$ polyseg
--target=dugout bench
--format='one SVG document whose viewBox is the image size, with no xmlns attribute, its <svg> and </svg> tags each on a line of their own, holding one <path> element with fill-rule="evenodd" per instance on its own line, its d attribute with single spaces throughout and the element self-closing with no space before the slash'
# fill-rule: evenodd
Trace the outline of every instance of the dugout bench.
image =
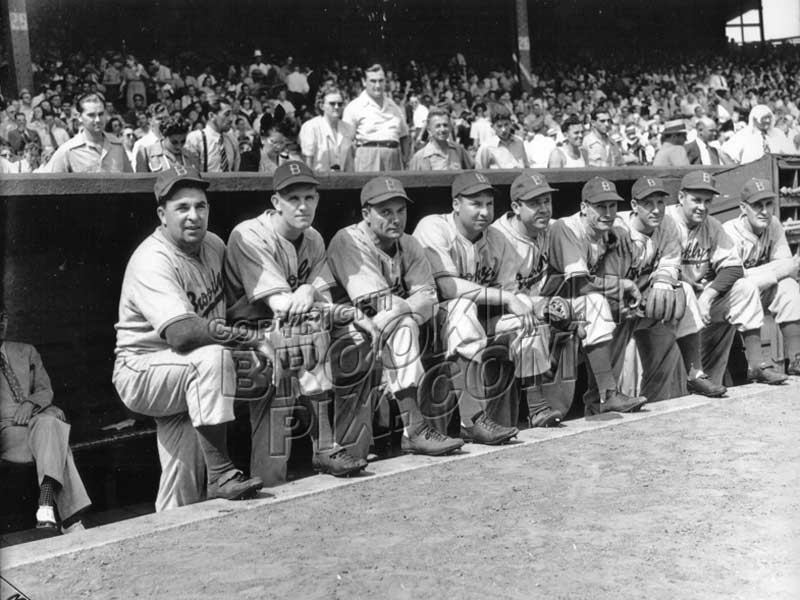
<svg viewBox="0 0 800 600">
<path fill-rule="evenodd" d="M 136 487 L 145 489 L 152 501 L 159 480 L 153 421 L 136 416 L 133 427 L 115 431 L 102 428 L 133 417 L 124 409 L 111 384 L 118 301 L 125 266 L 133 250 L 156 226 L 153 175 L 55 174 L 4 175 L 0 183 L 0 249 L 3 265 L 2 292 L 9 315 L 8 338 L 35 344 L 54 383 L 55 403 L 64 410 L 73 426 L 71 437 L 76 460 L 96 507 L 130 503 L 136 494 L 124 482 L 136 478 Z M 724 195 L 714 202 L 712 212 L 723 221 L 738 214 L 738 189 L 752 175 L 769 179 L 781 190 L 780 214 L 796 247 L 800 237 L 800 161 L 794 157 L 768 156 L 745 166 L 711 168 Z M 211 208 L 210 229 L 224 240 L 239 221 L 259 215 L 266 207 L 272 187 L 271 178 L 252 173 L 209 175 Z M 551 185 L 560 190 L 554 194 L 554 217 L 566 216 L 579 210 L 581 185 L 597 174 L 615 181 L 621 195 L 628 198 L 633 181 L 644 175 L 661 176 L 674 197 L 686 168 L 627 167 L 614 169 L 560 169 L 544 171 Z M 359 189 L 374 175 L 364 174 L 321 175 L 321 199 L 314 225 L 328 242 L 337 230 L 360 219 Z M 423 215 L 451 210 L 450 187 L 454 172 L 400 172 L 391 174 L 402 181 L 414 203 L 409 207 L 409 232 Z M 509 186 L 519 172 L 502 170 L 485 172 L 497 189 L 496 217 L 509 208 Z M 249 450 L 246 419 L 238 419 L 232 433 L 232 456 L 246 460 Z M 764 342 L 779 351 L 777 327 L 765 328 Z M 2 519 L 9 507 L 5 499 L 0 507 L 0 527 L 12 526 L 18 521 Z M 10 467 L 0 466 L 4 481 Z"/>
</svg>

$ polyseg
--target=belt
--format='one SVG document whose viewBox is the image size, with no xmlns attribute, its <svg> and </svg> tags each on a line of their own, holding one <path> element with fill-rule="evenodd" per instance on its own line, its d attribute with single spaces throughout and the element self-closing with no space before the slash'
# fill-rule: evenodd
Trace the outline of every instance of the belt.
<svg viewBox="0 0 800 600">
<path fill-rule="evenodd" d="M 389 140 L 387 141 L 370 141 L 362 142 L 359 146 L 370 147 L 393 148 L 399 148 L 399 141 L 393 141 Z"/>
</svg>

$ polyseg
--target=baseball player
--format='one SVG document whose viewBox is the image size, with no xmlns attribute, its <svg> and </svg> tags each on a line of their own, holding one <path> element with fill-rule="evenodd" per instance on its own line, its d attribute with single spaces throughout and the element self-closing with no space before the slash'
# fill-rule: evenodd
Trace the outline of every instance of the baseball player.
<svg viewBox="0 0 800 600">
<path fill-rule="evenodd" d="M 516 378 L 530 378 L 549 368 L 545 343 L 537 360 L 534 344 L 534 307 L 529 295 L 502 290 L 499 280 L 502 267 L 510 250 L 504 236 L 490 227 L 493 220 L 495 191 L 488 179 L 480 173 L 469 171 L 457 176 L 452 184 L 453 211 L 448 214 L 438 214 L 427 216 L 420 220 L 413 234 L 426 250 L 441 301 L 440 307 L 443 314 L 440 326 L 446 349 L 446 359 L 455 358 L 462 385 L 457 392 L 462 439 L 492 445 L 506 442 L 518 433 L 516 426 L 518 410 L 515 395 L 504 390 L 487 393 L 492 381 L 503 381 L 502 377 L 487 378 L 487 366 L 492 362 L 513 360 Z M 449 407 L 445 406 L 444 422 L 450 414 Z M 447 423 L 441 422 L 439 427 L 446 431 Z M 487 313 L 488 318 L 481 319 L 481 312 Z M 487 336 L 495 336 L 493 344 Z"/>
<path fill-rule="evenodd" d="M 500 282 L 505 290 L 515 294 L 526 294 L 532 299 L 536 314 L 542 317 L 548 300 L 541 294 L 548 268 L 549 241 L 552 212 L 552 193 L 558 191 L 550 186 L 543 175 L 534 171 L 524 171 L 512 183 L 510 188 L 511 210 L 501 216 L 492 224 L 491 229 L 500 233 L 506 239 L 509 249 L 505 256 Z M 541 378 L 521 381 L 521 389 L 528 403 L 529 423 L 530 427 L 544 427 L 558 423 L 569 410 L 574 394 L 575 378 L 567 366 L 569 356 L 575 357 L 577 349 L 577 337 L 569 333 L 550 332 L 547 326 L 539 329 L 539 340 L 546 342 L 550 337 L 549 354 L 552 365 L 547 374 L 546 381 Z"/>
<path fill-rule="evenodd" d="M 687 391 L 713 397 L 723 396 L 727 388 L 711 381 L 702 370 L 702 365 L 689 362 L 699 351 L 699 307 L 691 286 L 686 282 L 680 282 L 681 262 L 680 236 L 673 219 L 665 215 L 665 201 L 668 195 L 661 178 L 646 175 L 635 182 L 632 189 L 631 211 L 619 212 L 615 224 L 629 231 L 632 241 L 633 254 L 627 273 L 620 274 L 635 282 L 643 297 L 639 318 L 630 318 L 619 324 L 614 338 L 620 353 L 613 355 L 624 357 L 623 375 L 651 401 L 686 395 Z M 694 345 L 685 354 L 689 361 L 682 361 L 682 354 L 675 345 L 676 338 L 679 347 Z M 625 354 L 625 346 L 631 338 L 635 340 L 632 354 Z M 640 377 L 631 375 L 641 365 L 641 385 L 636 381 Z"/>
<path fill-rule="evenodd" d="M 205 191 L 209 184 L 192 168 L 176 165 L 160 174 L 154 186 L 160 225 L 133 253 L 126 268 L 121 291 L 113 382 L 122 401 L 131 411 L 156 418 L 158 447 L 162 471 L 156 506 L 157 511 L 202 500 L 207 474 L 207 497 L 234 499 L 252 497 L 263 484 L 257 477 L 248 478 L 232 464 L 226 445 L 227 422 L 234 420 L 233 404 L 236 388 L 236 377 L 232 355 L 218 340 L 237 337 L 224 324 L 226 308 L 222 274 L 225 246 L 217 236 L 207 231 L 209 206 Z"/>
<path fill-rule="evenodd" d="M 346 292 L 353 304 L 365 312 L 381 332 L 379 348 L 383 366 L 382 377 L 388 389 L 397 401 L 404 426 L 400 448 L 407 453 L 439 455 L 459 450 L 464 440 L 445 436 L 426 423 L 420 409 L 418 390 L 423 376 L 419 339 L 419 327 L 430 319 L 436 302 L 436 289 L 424 249 L 415 238 L 404 233 L 407 217 L 407 203 L 411 202 L 399 180 L 391 177 L 377 177 L 370 180 L 361 191 L 362 221 L 338 231 L 330 243 L 328 250 L 328 264 L 336 280 Z"/>
<path fill-rule="evenodd" d="M 320 472 L 343 477 L 366 467 L 366 460 L 354 457 L 335 441 L 328 411 L 333 393 L 329 359 L 329 321 L 320 317 L 320 308 L 334 309 L 329 290 L 335 283 L 326 262 L 324 242 L 321 235 L 311 226 L 319 202 L 318 181 L 304 162 L 288 161 L 277 168 L 273 177 L 274 193 L 271 197 L 272 208 L 257 217 L 238 224 L 229 237 L 225 265 L 226 294 L 231 304 L 227 317 L 231 322 L 270 320 L 274 330 L 287 323 L 307 323 L 317 335 L 312 339 L 299 335 L 290 336 L 284 343 L 297 348 L 310 340 L 316 356 L 304 356 L 303 365 L 288 369 L 285 377 L 277 378 L 277 393 L 249 404 L 252 435 L 251 471 L 269 485 L 285 481 L 292 433 L 282 428 L 282 420 L 296 401 L 291 378 L 296 378 L 299 395 L 310 402 L 313 417 L 311 435 L 314 448 L 313 467 Z M 268 354 L 275 365 L 281 360 L 274 342 Z M 372 322 L 364 318 L 359 321 L 370 327 Z"/>
<path fill-rule="evenodd" d="M 750 178 L 741 189 L 740 216 L 725 223 L 723 227 L 732 240 L 742 260 L 746 278 L 752 280 L 758 288 L 764 310 L 773 316 L 782 333 L 785 355 L 789 360 L 787 375 L 800 375 L 800 288 L 797 281 L 800 256 L 792 256 L 783 228 L 774 214 L 774 202 L 777 197 L 768 179 Z"/>
<path fill-rule="evenodd" d="M 735 328 L 741 333 L 748 365 L 748 381 L 772 384 L 781 383 L 785 378 L 772 367 L 761 361 L 760 329 L 763 323 L 763 313 L 758 288 L 752 279 L 745 278 L 741 260 L 733 242 L 717 219 L 709 215 L 709 208 L 714 196 L 720 193 L 711 174 L 704 171 L 691 171 L 682 178 L 677 204 L 667 208 L 667 213 L 677 225 L 682 251 L 681 277 L 692 285 L 699 304 L 699 328 L 700 345 L 693 343 L 680 343 L 686 363 L 700 366 L 713 383 L 721 384 L 725 373 Z M 702 351 L 696 356 L 691 356 L 692 349 L 699 347 Z"/>
<path fill-rule="evenodd" d="M 626 271 L 624 267 L 605 265 L 609 259 L 631 261 L 630 237 L 624 229 L 614 227 L 618 202 L 622 200 L 612 182 L 600 177 L 593 177 L 582 187 L 581 212 L 558 220 L 550 226 L 549 260 L 550 266 L 542 295 L 572 298 L 575 318 L 587 321 L 586 336 L 582 345 L 588 362 L 589 387 L 584 397 L 586 415 L 610 412 L 632 412 L 640 409 L 648 400 L 643 396 L 629 396 L 619 389 L 618 383 L 622 364 L 615 354 L 612 340 L 615 330 L 615 320 L 612 314 L 624 313 L 628 307 L 635 307 L 642 298 L 635 283 L 629 279 L 613 274 Z"/>
</svg>

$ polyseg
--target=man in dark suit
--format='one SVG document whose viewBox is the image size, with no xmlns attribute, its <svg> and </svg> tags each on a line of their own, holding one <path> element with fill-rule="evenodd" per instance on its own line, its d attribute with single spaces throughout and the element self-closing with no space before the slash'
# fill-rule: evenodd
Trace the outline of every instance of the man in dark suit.
<svg viewBox="0 0 800 600">
<path fill-rule="evenodd" d="M 10 130 L 8 134 L 8 141 L 13 150 L 16 154 L 21 155 L 25 147 L 28 143 L 37 142 L 41 148 L 41 141 L 38 133 L 31 129 L 27 128 L 27 120 L 25 114 L 21 112 L 17 112 L 15 116 L 16 129 Z"/>
<path fill-rule="evenodd" d="M 685 145 L 686 151 L 691 165 L 714 165 L 727 164 L 720 158 L 720 152 L 709 144 L 717 138 L 718 134 L 718 128 L 716 122 L 708 117 L 703 117 L 696 123 L 696 130 L 697 136 L 696 140 Z"/>
<path fill-rule="evenodd" d="M 76 467 L 69 446 L 70 425 L 66 423 L 64 413 L 52 404 L 53 393 L 49 378 L 36 349 L 30 344 L 6 341 L 7 315 L 4 307 L 0 304 L 0 459 L 16 463 L 35 463 L 40 487 L 39 506 L 37 513 L 37 527 L 58 530 L 55 507 L 61 519 L 61 531 L 65 533 L 83 529 L 80 519 L 80 512 L 89 507 L 91 503 Z"/>
</svg>

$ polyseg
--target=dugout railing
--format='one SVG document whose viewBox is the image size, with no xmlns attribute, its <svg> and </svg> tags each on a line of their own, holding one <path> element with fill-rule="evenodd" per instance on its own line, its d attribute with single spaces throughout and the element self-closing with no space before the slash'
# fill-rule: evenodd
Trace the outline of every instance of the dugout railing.
<svg viewBox="0 0 800 600">
<path fill-rule="evenodd" d="M 125 267 L 132 251 L 157 225 L 152 175 L 138 174 L 119 176 L 103 174 L 73 175 L 37 174 L 33 175 L 4 175 L 0 182 L 0 249 L 3 267 L 2 292 L 9 315 L 8 338 L 32 343 L 39 349 L 54 386 L 56 403 L 64 409 L 73 425 L 72 441 L 88 453 L 113 432 L 103 428 L 131 417 L 117 397 L 111 382 L 119 292 Z M 271 178 L 254 173 L 208 175 L 211 206 L 210 229 L 226 240 L 234 225 L 265 210 L 272 187 Z M 674 201 L 685 168 L 630 167 L 613 169 L 561 169 L 544 171 L 551 185 L 559 190 L 554 196 L 554 217 L 566 216 L 579 210 L 581 186 L 597 174 L 616 182 L 620 194 L 627 199 L 634 181 L 645 174 L 663 177 Z M 339 174 L 321 177 L 321 199 L 314 225 L 328 242 L 337 229 L 360 219 L 359 191 L 374 174 Z M 793 184 L 789 172 L 798 170 L 789 157 L 769 156 L 751 164 L 729 168 L 713 167 L 724 196 L 714 202 L 714 211 L 723 221 L 737 213 L 739 187 L 751 176 L 765 177 L 784 186 Z M 454 172 L 390 173 L 402 181 L 414 203 L 409 209 L 409 232 L 424 215 L 451 210 L 450 186 Z M 110 505 L 131 495 L 113 475 L 124 469 L 144 468 L 121 455 L 103 467 L 90 460 L 100 482 L 92 498 Z M 519 172 L 502 170 L 485 172 L 498 190 L 496 216 L 509 208 L 509 186 Z M 154 442 L 150 438 L 137 455 L 143 462 L 156 461 Z M 148 487 L 155 494 L 156 483 Z"/>
</svg>

